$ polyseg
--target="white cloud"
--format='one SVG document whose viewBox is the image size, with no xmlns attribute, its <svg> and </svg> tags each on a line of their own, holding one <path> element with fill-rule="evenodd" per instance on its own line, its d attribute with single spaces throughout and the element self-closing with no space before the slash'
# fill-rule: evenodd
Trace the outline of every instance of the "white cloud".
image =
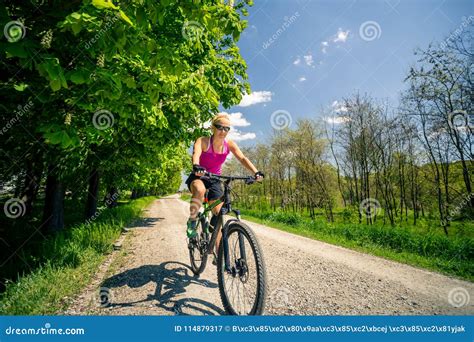
<svg viewBox="0 0 474 342">
<path fill-rule="evenodd" d="M 348 110 L 346 106 L 344 104 L 340 103 L 336 100 L 334 100 L 331 106 L 335 113 L 336 112 L 347 112 Z"/>
<path fill-rule="evenodd" d="M 221 113 L 229 115 L 231 121 L 231 125 L 234 127 L 239 127 L 250 126 L 250 122 L 249 122 L 244 118 L 242 113 L 241 112 L 229 113 L 225 112 L 221 112 Z"/>
<path fill-rule="evenodd" d="M 240 101 L 239 106 L 244 107 L 245 107 L 260 103 L 269 102 L 272 100 L 272 93 L 269 91 L 255 91 L 257 92 L 253 92 L 250 94 L 245 94 L 242 98 L 241 103 Z"/>
<path fill-rule="evenodd" d="M 334 100 L 331 105 L 331 109 L 333 110 L 334 115 L 329 117 L 323 117 L 323 120 L 331 124 L 341 124 L 350 121 L 350 117 L 343 115 L 344 112 L 345 114 L 348 110 L 346 106 L 342 103 L 338 102 L 340 101 Z"/>
<path fill-rule="evenodd" d="M 211 127 L 211 121 L 207 121 L 205 122 L 204 122 L 202 127 L 205 129 L 210 129 Z"/>
<path fill-rule="evenodd" d="M 301 82 L 306 81 L 306 78 L 303 76 L 299 78 L 300 83 Z"/>
<path fill-rule="evenodd" d="M 313 57 L 310 53 L 309 55 L 307 55 L 303 56 L 305 61 L 306 65 L 311 66 L 312 66 L 314 62 Z"/>
<path fill-rule="evenodd" d="M 252 132 L 244 133 L 240 131 L 237 129 L 232 129 L 230 130 L 228 135 L 227 138 L 235 141 L 239 141 L 255 139 L 256 138 L 256 134 Z"/>
<path fill-rule="evenodd" d="M 346 116 L 336 116 L 332 117 L 324 117 L 323 120 L 331 124 L 341 124 L 350 121 L 350 118 Z"/>
<path fill-rule="evenodd" d="M 333 40 L 333 42 L 346 42 L 347 38 L 348 38 L 349 30 L 345 31 L 344 31 L 340 28 L 339 27 L 338 31 L 335 36 Z"/>
<path fill-rule="evenodd" d="M 236 141 L 240 141 L 254 139 L 256 138 L 256 134 L 252 132 L 243 133 L 238 129 L 234 128 L 237 127 L 250 126 L 250 124 L 243 116 L 241 112 L 227 114 L 226 112 L 221 112 L 229 115 L 231 119 L 232 127 L 227 136 L 227 138 Z M 203 125 L 204 128 L 209 129 L 211 128 L 211 121 L 206 121 Z"/>
<path fill-rule="evenodd" d="M 322 46 L 321 50 L 324 54 L 327 53 L 327 48 L 329 44 L 327 41 L 323 41 L 321 44 Z"/>
<path fill-rule="evenodd" d="M 310 54 L 306 55 L 304 55 L 303 58 L 304 62 L 306 65 L 314 68 L 314 63 L 313 56 Z M 293 61 L 293 64 L 296 65 L 300 65 L 302 61 L 302 60 L 299 55 L 296 60 Z"/>
<path fill-rule="evenodd" d="M 340 28 L 339 28 L 337 32 L 337 33 L 332 36 L 327 40 L 323 41 L 320 43 L 321 47 L 321 50 L 323 54 L 327 54 L 328 48 L 335 43 L 341 42 L 344 43 L 346 42 L 349 36 L 350 30 L 345 31 Z M 323 63 L 319 62 L 318 65 L 322 64 Z"/>
</svg>

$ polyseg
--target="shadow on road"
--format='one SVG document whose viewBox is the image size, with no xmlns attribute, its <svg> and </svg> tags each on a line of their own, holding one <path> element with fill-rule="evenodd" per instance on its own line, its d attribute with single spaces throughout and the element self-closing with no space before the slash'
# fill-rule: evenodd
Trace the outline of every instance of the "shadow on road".
<svg viewBox="0 0 474 342">
<path fill-rule="evenodd" d="M 164 218 L 160 217 L 155 217 L 157 218 L 151 217 L 147 217 L 149 218 L 141 218 L 139 219 L 127 226 L 127 228 L 133 229 L 134 228 L 153 228 L 157 222 L 164 220 Z"/>
<path fill-rule="evenodd" d="M 223 310 L 214 304 L 198 298 L 179 298 L 181 294 L 186 293 L 186 287 L 192 284 L 195 284 L 210 288 L 218 288 L 217 284 L 213 282 L 195 277 L 188 265 L 178 262 L 169 261 L 158 265 L 144 265 L 137 268 L 131 269 L 106 279 L 101 286 L 109 289 L 113 294 L 113 288 L 120 287 L 126 285 L 134 290 L 144 286 L 150 282 L 156 283 L 156 291 L 152 294 L 148 294 L 146 299 L 136 301 L 120 303 L 114 300 L 113 296 L 109 307 L 131 307 L 140 303 L 144 303 L 156 300 L 159 307 L 179 315 L 200 314 L 208 315 L 225 314 Z"/>
</svg>

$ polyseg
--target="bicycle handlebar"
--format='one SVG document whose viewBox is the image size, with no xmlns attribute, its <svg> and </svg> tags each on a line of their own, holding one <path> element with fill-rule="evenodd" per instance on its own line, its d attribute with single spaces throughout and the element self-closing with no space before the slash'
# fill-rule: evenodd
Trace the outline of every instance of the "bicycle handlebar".
<svg viewBox="0 0 474 342">
<path fill-rule="evenodd" d="M 251 184 L 255 182 L 256 178 L 252 176 L 224 176 L 212 173 L 206 171 L 202 177 L 206 177 L 211 179 L 226 180 L 232 181 L 237 180 L 244 180 L 246 184 Z"/>
</svg>

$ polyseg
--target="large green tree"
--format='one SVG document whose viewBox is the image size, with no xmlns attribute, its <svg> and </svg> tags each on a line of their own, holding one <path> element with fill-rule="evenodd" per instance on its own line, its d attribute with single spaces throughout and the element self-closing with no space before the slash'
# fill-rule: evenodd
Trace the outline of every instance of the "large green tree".
<svg viewBox="0 0 474 342">
<path fill-rule="evenodd" d="M 0 6 L 0 18 L 6 33 L 0 44 L 2 78 L 0 88 L 3 113 L 2 150 L 5 162 L 1 165 L 2 182 L 17 180 L 20 195 L 30 207 L 41 179 L 47 176 L 44 221 L 51 230 L 62 229 L 62 203 L 65 189 L 81 194 L 88 188 L 86 215 L 91 216 L 95 212 L 100 178 L 106 190 L 119 188 L 164 189 L 164 185 L 176 184 L 187 144 L 202 132 L 201 127 L 218 109 L 219 105 L 228 107 L 239 102 L 243 93 L 249 91 L 245 64 L 235 43 L 246 26 L 246 1 L 234 6 L 221 1 L 118 1 L 90 0 L 66 2 L 53 0 L 42 3 L 6 1 Z"/>
</svg>

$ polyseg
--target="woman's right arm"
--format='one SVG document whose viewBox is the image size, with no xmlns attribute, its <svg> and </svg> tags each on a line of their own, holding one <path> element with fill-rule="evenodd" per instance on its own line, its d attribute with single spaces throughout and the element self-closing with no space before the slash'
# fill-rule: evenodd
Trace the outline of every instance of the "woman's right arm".
<svg viewBox="0 0 474 342">
<path fill-rule="evenodd" d="M 193 165 L 199 165 L 199 162 L 202 151 L 202 138 L 200 137 L 195 141 L 193 149 L 192 162 Z"/>
</svg>

